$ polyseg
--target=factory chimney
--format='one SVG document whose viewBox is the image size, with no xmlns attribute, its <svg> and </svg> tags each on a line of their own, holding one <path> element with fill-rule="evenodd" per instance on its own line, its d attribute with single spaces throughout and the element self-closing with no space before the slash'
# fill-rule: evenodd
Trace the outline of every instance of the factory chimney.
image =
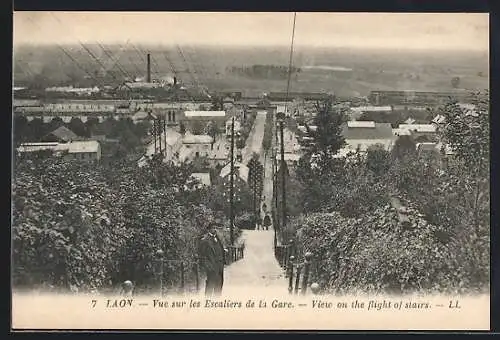
<svg viewBox="0 0 500 340">
<path fill-rule="evenodd" d="M 173 85 L 176 86 L 177 84 L 177 77 L 174 76 L 173 81 Z"/>
<path fill-rule="evenodd" d="M 148 52 L 147 57 L 147 82 L 150 83 L 151 83 L 151 68 L 150 55 Z"/>
</svg>

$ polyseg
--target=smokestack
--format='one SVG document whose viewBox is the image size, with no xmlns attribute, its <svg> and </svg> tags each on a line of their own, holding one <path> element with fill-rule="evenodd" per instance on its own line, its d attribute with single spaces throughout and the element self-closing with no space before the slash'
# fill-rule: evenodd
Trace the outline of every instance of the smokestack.
<svg viewBox="0 0 500 340">
<path fill-rule="evenodd" d="M 147 57 L 147 82 L 150 83 L 151 83 L 151 66 L 150 59 L 150 55 L 148 52 Z"/>
<path fill-rule="evenodd" d="M 177 79 L 174 75 L 173 82 L 174 87 L 176 84 L 177 86 Z"/>
</svg>

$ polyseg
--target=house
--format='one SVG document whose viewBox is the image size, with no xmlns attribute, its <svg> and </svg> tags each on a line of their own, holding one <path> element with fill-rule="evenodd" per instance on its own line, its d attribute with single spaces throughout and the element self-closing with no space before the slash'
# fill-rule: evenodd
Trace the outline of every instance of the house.
<svg viewBox="0 0 500 340">
<path fill-rule="evenodd" d="M 156 115 L 150 112 L 139 110 L 141 111 L 136 112 L 132 117 L 132 121 L 136 124 L 140 122 L 147 121 L 151 121 L 157 118 Z"/>
<path fill-rule="evenodd" d="M 298 163 L 301 157 L 301 155 L 297 153 L 284 153 L 284 159 L 289 169 L 292 169 L 297 166 Z M 278 151 L 278 153 L 276 153 L 276 161 L 279 168 L 279 165 L 281 161 L 281 155 Z"/>
<path fill-rule="evenodd" d="M 168 160 L 173 160 L 175 159 L 177 154 L 181 148 L 182 146 L 182 135 L 176 131 L 171 130 L 167 130 L 166 137 L 166 141 L 165 158 Z"/>
<path fill-rule="evenodd" d="M 440 142 L 438 143 L 417 143 L 416 148 L 417 154 L 422 157 L 427 157 L 433 159 L 438 162 L 442 167 L 446 167 L 450 159 L 452 159 L 455 154 L 449 145 Z"/>
<path fill-rule="evenodd" d="M 390 123 L 378 123 L 371 121 L 348 121 L 346 125 L 344 125 L 342 133 L 345 139 L 346 145 L 343 149 L 339 150 L 339 155 L 345 155 L 352 151 L 364 153 L 372 146 L 378 145 L 383 147 L 387 151 L 391 150 L 396 138 L 393 133 L 392 128 Z"/>
<path fill-rule="evenodd" d="M 447 118 L 443 115 L 439 114 L 432 119 L 431 123 L 436 125 L 440 125 L 444 123 L 446 119 Z"/>
<path fill-rule="evenodd" d="M 184 119 L 187 120 L 200 120 L 204 121 L 221 120 L 225 121 L 226 119 L 226 112 L 224 111 L 185 111 L 184 114 Z"/>
<path fill-rule="evenodd" d="M 210 122 L 219 128 L 222 132 L 225 128 L 227 117 L 226 111 L 184 111 L 184 114 L 182 120 L 184 126 L 190 131 L 199 133 L 204 130 L 207 126 L 209 122 Z"/>
<path fill-rule="evenodd" d="M 217 136 L 214 143 L 211 146 L 211 150 L 209 151 L 208 158 L 209 166 L 213 168 L 217 166 L 222 166 L 226 164 L 229 158 L 230 149 L 229 144 L 227 139 L 221 136 Z"/>
<path fill-rule="evenodd" d="M 225 97 L 223 100 L 223 109 L 225 110 L 229 110 L 234 107 L 234 101 L 233 99 L 229 97 Z"/>
<path fill-rule="evenodd" d="M 230 119 L 226 121 L 225 132 L 226 130 L 226 137 L 229 138 L 231 137 L 232 123 L 232 119 Z M 235 119 L 234 122 L 234 131 L 236 135 L 241 129 L 241 125 L 240 121 Z"/>
<path fill-rule="evenodd" d="M 349 115 L 351 120 L 356 120 L 360 118 L 363 114 L 369 112 L 388 113 L 392 111 L 392 107 L 390 106 L 359 106 L 357 107 L 351 107 L 349 110 Z"/>
<path fill-rule="evenodd" d="M 437 143 L 427 142 L 423 142 L 425 143 L 417 143 L 416 146 L 416 150 L 419 155 L 440 153 L 438 148 Z"/>
<path fill-rule="evenodd" d="M 410 136 L 412 135 L 410 131 L 406 129 L 394 128 L 392 129 L 394 136 L 402 136 L 407 135 L 405 136 Z"/>
<path fill-rule="evenodd" d="M 62 143 L 54 142 L 38 142 L 34 143 L 24 143 L 19 146 L 16 150 L 20 153 L 32 153 L 44 151 L 48 151 L 52 152 L 52 155 L 59 155 L 63 152 L 67 150 L 67 145 Z"/>
<path fill-rule="evenodd" d="M 72 142 L 67 144 L 68 148 L 68 152 L 64 159 L 72 159 L 86 161 L 99 161 L 101 158 L 101 147 L 98 141 L 79 141 L 77 142 Z"/>
<path fill-rule="evenodd" d="M 186 134 L 182 139 L 182 144 L 179 151 L 179 161 L 183 162 L 193 160 L 199 157 L 208 157 L 212 147 L 214 140 L 211 136 L 207 135 L 200 135 Z"/>
<path fill-rule="evenodd" d="M 248 182 L 249 168 L 245 165 L 242 164 L 238 162 L 235 162 L 234 166 L 234 170 L 236 175 L 238 175 L 234 177 L 237 177 L 246 183 Z M 223 178 L 224 179 L 229 178 L 230 173 L 230 163 L 229 163 L 223 167 L 220 172 L 219 176 Z"/>
<path fill-rule="evenodd" d="M 185 186 L 185 190 L 189 190 L 192 184 L 194 190 L 204 188 L 202 187 L 207 187 L 211 186 L 211 184 L 210 173 L 192 173 L 190 177 L 187 181 Z M 195 181 L 196 183 L 197 181 L 196 185 L 193 185 Z"/>
<path fill-rule="evenodd" d="M 51 132 L 43 137 L 42 136 L 42 141 L 47 142 L 58 142 L 65 143 L 82 139 L 72 131 L 64 126 L 60 126 L 60 127 Z"/>
<path fill-rule="evenodd" d="M 62 156 L 68 160 L 97 161 L 101 160 L 101 148 L 99 142 L 95 141 L 74 141 L 67 143 L 48 142 L 36 143 L 26 143 L 17 148 L 17 151 L 21 153 L 27 153 L 45 151 L 51 151 L 53 156 Z"/>
<path fill-rule="evenodd" d="M 413 137 L 416 142 L 430 142 L 435 141 L 437 136 L 437 132 L 436 125 L 432 124 L 400 124 L 397 128 L 402 129 L 409 130 Z"/>
</svg>

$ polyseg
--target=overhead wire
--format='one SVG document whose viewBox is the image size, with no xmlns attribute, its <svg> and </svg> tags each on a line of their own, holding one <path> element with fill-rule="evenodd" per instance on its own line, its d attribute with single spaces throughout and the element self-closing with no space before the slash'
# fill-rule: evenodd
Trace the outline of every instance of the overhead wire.
<svg viewBox="0 0 500 340">
<path fill-rule="evenodd" d="M 293 62 L 294 44 L 295 31 L 296 21 L 296 12 L 294 12 L 293 23 L 292 34 L 290 52 L 289 58 L 288 73 L 287 85 L 286 89 L 285 104 L 285 113 L 287 113 L 288 107 L 288 103 L 290 86 L 292 69 Z"/>
<path fill-rule="evenodd" d="M 56 47 L 58 47 L 72 62 L 75 65 L 88 76 L 97 83 L 101 83 L 102 86 L 102 83 L 95 76 L 84 67 L 63 47 L 59 44 L 55 43 Z M 41 28 L 32 18 L 28 17 L 28 20 L 35 26 L 40 30 L 41 30 Z"/>
</svg>

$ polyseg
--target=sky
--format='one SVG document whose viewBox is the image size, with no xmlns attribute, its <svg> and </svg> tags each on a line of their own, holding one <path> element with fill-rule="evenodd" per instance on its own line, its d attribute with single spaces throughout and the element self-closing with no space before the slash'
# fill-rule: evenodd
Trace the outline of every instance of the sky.
<svg viewBox="0 0 500 340">
<path fill-rule="evenodd" d="M 97 42 L 101 44 L 120 43 L 166 45 L 177 44 L 237 46 L 269 46 L 290 44 L 293 24 L 293 13 L 275 12 L 250 13 L 246 12 L 219 13 L 215 12 L 14 12 L 14 45 L 28 44 L 52 44 L 93 43 Z M 436 50 L 462 50 L 489 51 L 489 14 L 471 13 L 307 13 L 298 12 L 296 17 L 295 46 L 320 46 L 327 47 L 409 49 Z"/>
</svg>

